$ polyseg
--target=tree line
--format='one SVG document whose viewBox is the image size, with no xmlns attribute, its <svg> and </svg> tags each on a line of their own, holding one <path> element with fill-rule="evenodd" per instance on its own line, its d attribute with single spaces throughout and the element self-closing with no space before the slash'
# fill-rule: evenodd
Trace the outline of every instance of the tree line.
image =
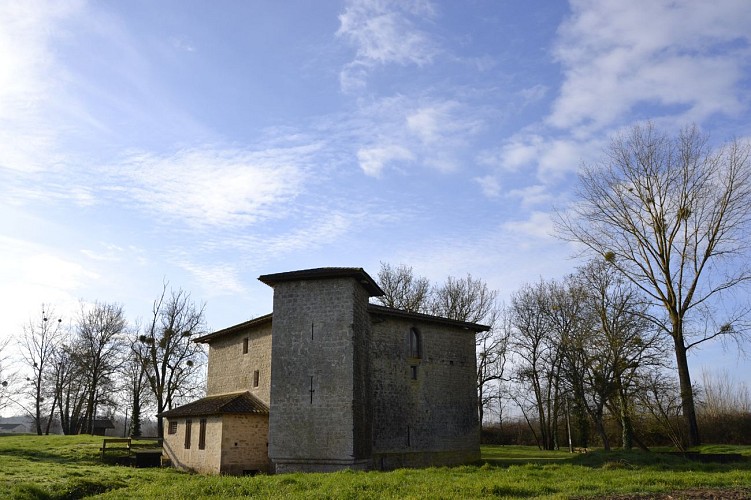
<svg viewBox="0 0 751 500">
<path fill-rule="evenodd" d="M 5 406 L 14 403 L 33 419 L 36 434 L 49 434 L 53 421 L 59 421 L 63 434 L 93 433 L 95 420 L 100 416 L 111 416 L 118 410 L 130 411 L 127 433 L 132 436 L 141 436 L 141 426 L 146 410 L 158 414 L 173 407 L 179 401 L 202 394 L 204 384 L 201 368 L 205 363 L 205 351 L 192 340 L 207 332 L 204 316 L 204 306 L 195 303 L 187 291 L 171 289 L 166 282 L 159 297 L 155 300 L 149 317 L 144 323 L 128 324 L 122 305 L 103 302 L 82 303 L 76 317 L 65 323 L 50 306 L 42 306 L 41 313 L 26 324 L 18 342 L 24 376 L 7 375 L 1 383 L 0 404 Z M 158 435 L 163 436 L 162 418 L 157 417 Z M 0 368 L 8 366 L 7 358 Z"/>
</svg>

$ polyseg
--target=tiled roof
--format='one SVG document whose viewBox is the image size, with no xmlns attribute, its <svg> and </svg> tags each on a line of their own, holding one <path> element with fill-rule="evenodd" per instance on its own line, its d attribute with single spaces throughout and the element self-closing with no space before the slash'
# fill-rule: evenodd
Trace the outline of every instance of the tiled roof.
<svg viewBox="0 0 751 500">
<path fill-rule="evenodd" d="M 165 417 L 176 417 L 199 416 L 230 414 L 245 414 L 249 413 L 258 414 L 269 414 L 269 408 L 261 401 L 249 392 L 240 392 L 206 397 L 182 406 L 161 413 L 160 416 Z"/>
<path fill-rule="evenodd" d="M 373 279 L 361 268 L 337 267 L 327 267 L 323 268 L 319 268 L 286 272 L 263 275 L 258 278 L 261 282 L 273 287 L 277 283 L 287 281 L 314 280 L 340 278 L 353 278 L 361 283 L 371 296 L 379 296 L 384 295 L 383 291 Z"/>
</svg>

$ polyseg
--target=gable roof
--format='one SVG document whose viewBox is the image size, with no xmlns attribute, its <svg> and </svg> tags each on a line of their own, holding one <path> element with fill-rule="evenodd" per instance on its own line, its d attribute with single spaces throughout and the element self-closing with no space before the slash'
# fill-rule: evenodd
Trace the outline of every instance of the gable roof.
<svg viewBox="0 0 751 500">
<path fill-rule="evenodd" d="M 272 287 L 278 283 L 289 281 L 314 280 L 345 278 L 354 278 L 366 289 L 371 296 L 383 296 L 384 292 L 368 273 L 362 268 L 334 267 L 324 267 L 311 269 L 294 271 L 263 275 L 257 278 L 262 282 Z"/>
<path fill-rule="evenodd" d="M 269 408 L 263 402 L 249 392 L 232 393 L 206 397 L 179 407 L 163 412 L 159 416 L 172 418 L 177 417 L 218 415 L 227 414 L 254 414 L 269 415 Z"/>
<path fill-rule="evenodd" d="M 369 313 L 373 315 L 389 316 L 399 318 L 441 324 L 449 326 L 461 328 L 475 333 L 490 330 L 490 327 L 482 324 L 467 322 L 436 316 L 420 313 L 415 313 L 374 304 L 368 304 L 367 308 Z"/>
<path fill-rule="evenodd" d="M 0 424 L 0 430 L 14 430 L 19 428 L 26 429 L 26 428 L 25 424 L 19 423 L 2 423 L 4 424 Z"/>
<path fill-rule="evenodd" d="M 235 325 L 217 331 L 194 339 L 193 341 L 197 343 L 209 343 L 216 338 L 242 331 L 248 328 L 256 327 L 272 320 L 272 314 L 270 313 L 263 316 Z"/>
</svg>

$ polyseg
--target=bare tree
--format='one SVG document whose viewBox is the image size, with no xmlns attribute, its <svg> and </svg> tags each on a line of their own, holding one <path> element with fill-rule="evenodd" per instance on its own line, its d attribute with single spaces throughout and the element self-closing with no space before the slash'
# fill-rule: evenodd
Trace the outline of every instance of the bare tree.
<svg viewBox="0 0 751 500">
<path fill-rule="evenodd" d="M 667 377 L 662 371 L 654 370 L 643 379 L 643 383 L 638 394 L 641 407 L 651 414 L 661 429 L 663 434 L 667 435 L 675 447 L 684 452 L 687 444 L 687 436 L 685 430 L 677 424 L 681 411 L 681 399 L 680 390 L 675 381 Z"/>
<path fill-rule="evenodd" d="M 13 389 L 14 375 L 9 373 L 7 368 L 8 360 L 7 347 L 10 341 L 10 337 L 0 341 L 0 411 L 4 410 L 10 402 L 10 396 Z"/>
<path fill-rule="evenodd" d="M 638 291 L 615 269 L 603 260 L 595 260 L 580 268 L 574 279 L 587 294 L 587 304 L 592 320 L 584 349 L 589 360 L 582 369 L 595 407 L 593 413 L 602 418 L 602 405 L 608 405 L 617 416 L 622 430 L 623 449 L 632 449 L 635 436 L 631 415 L 631 399 L 645 372 L 661 367 L 666 353 L 662 336 L 647 317 L 645 303 Z M 595 420 L 604 443 L 608 440 L 601 420 Z"/>
<path fill-rule="evenodd" d="M 499 311 L 497 300 L 497 291 L 489 289 L 487 285 L 483 280 L 474 278 L 469 274 L 464 278 L 457 278 L 449 276 L 444 284 L 433 289 L 430 304 L 430 310 L 432 314 L 460 321 L 475 323 L 481 323 L 491 327 L 495 324 Z"/>
<path fill-rule="evenodd" d="M 145 360 L 148 356 L 148 346 L 136 338 L 131 340 L 130 352 L 123 364 L 121 369 L 124 387 L 123 393 L 127 399 L 124 403 L 131 412 L 130 423 L 126 430 L 128 436 L 141 437 L 142 431 L 141 427 L 143 415 L 143 410 L 147 408 L 152 400 L 150 390 Z"/>
<path fill-rule="evenodd" d="M 728 291 L 751 280 L 751 272 L 747 257 L 751 216 L 751 147 L 748 143 L 732 142 L 715 151 L 711 150 L 705 137 L 694 127 L 685 129 L 676 138 L 669 137 L 650 125 L 634 127 L 628 135 L 617 137 L 612 141 L 605 164 L 585 167 L 580 174 L 578 200 L 569 213 L 560 215 L 558 225 L 563 236 L 579 243 L 609 262 L 647 295 L 656 307 L 650 318 L 672 340 L 679 380 L 683 416 L 687 425 L 690 445 L 698 445 L 700 441 L 687 354 L 692 347 L 718 337 L 741 334 L 740 319 L 746 314 L 744 309 L 732 312 L 713 330 L 692 327 L 691 321 L 700 319 L 701 314 L 719 311 L 717 304 Z"/>
<path fill-rule="evenodd" d="M 28 323 L 24 328 L 24 333 L 19 342 L 20 354 L 23 361 L 31 371 L 31 375 L 26 378 L 30 386 L 32 407 L 26 409 L 34 421 L 37 434 L 43 435 L 43 419 L 46 418 L 49 424 L 53 419 L 56 403 L 54 399 L 55 392 L 47 389 L 48 373 L 52 366 L 52 359 L 61 342 L 64 330 L 61 318 L 54 319 L 55 314 L 53 310 L 42 305 L 41 315 L 36 321 L 30 319 Z M 46 398 L 50 395 L 54 396 L 51 404 L 46 403 Z M 45 428 L 49 429 L 49 425 Z"/>
<path fill-rule="evenodd" d="M 206 333 L 203 305 L 197 306 L 193 301 L 189 293 L 182 290 L 168 290 L 168 283 L 164 283 L 160 297 L 154 302 L 150 322 L 139 336 L 140 347 L 132 351 L 138 356 L 146 373 L 149 385 L 157 406 L 158 436 L 163 437 L 163 420 L 160 413 L 173 407 L 176 398 L 197 392 L 201 386 L 199 375 L 205 356 L 202 346 L 193 342 L 194 338 Z"/>
<path fill-rule="evenodd" d="M 514 397 L 526 419 L 538 440 L 539 447 L 548 450 L 555 449 L 557 438 L 556 434 L 559 405 L 558 397 L 560 389 L 561 345 L 554 336 L 553 328 L 548 312 L 553 306 L 547 282 L 542 281 L 535 285 L 526 285 L 513 295 L 511 307 L 512 321 L 514 328 L 514 335 L 511 342 L 511 347 L 515 356 L 518 383 L 528 389 Z M 538 431 L 533 428 L 532 421 L 537 421 Z"/>
<path fill-rule="evenodd" d="M 109 392 L 112 388 L 113 378 L 122 360 L 122 354 L 127 324 L 121 305 L 95 302 L 91 307 L 82 306 L 81 314 L 77 327 L 77 336 L 72 352 L 75 360 L 81 369 L 86 381 L 87 389 L 83 431 L 90 434 L 93 430 L 93 422 L 96 416 L 98 405 L 103 402 L 107 403 L 111 401 Z"/>
<path fill-rule="evenodd" d="M 375 298 L 383 306 L 404 310 L 410 312 L 426 312 L 428 308 L 430 299 L 430 283 L 427 278 L 415 276 L 411 267 L 401 265 L 394 267 L 387 263 L 381 262 L 381 267 L 378 273 L 378 282 L 385 295 Z"/>
<path fill-rule="evenodd" d="M 502 410 L 500 394 L 496 388 L 497 384 L 504 380 L 509 349 L 509 343 L 512 330 L 508 314 L 505 308 L 501 308 L 494 325 L 490 330 L 478 333 L 476 338 L 477 352 L 477 378 L 478 400 L 478 412 L 479 422 L 483 422 L 485 410 L 491 406 L 494 401 L 498 402 L 500 413 Z"/>
<path fill-rule="evenodd" d="M 54 389 L 54 398 L 57 403 L 58 412 L 63 433 L 67 435 L 79 434 L 85 422 L 83 417 L 88 391 L 89 379 L 79 361 L 82 356 L 75 352 L 75 348 L 68 339 L 55 353 L 51 361 L 50 379 L 49 384 Z"/>
</svg>

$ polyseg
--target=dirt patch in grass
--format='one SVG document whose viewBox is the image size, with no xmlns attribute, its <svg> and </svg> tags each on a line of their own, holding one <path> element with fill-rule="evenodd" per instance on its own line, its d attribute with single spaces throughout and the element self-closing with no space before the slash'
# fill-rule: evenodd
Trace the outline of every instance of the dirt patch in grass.
<svg viewBox="0 0 751 500">
<path fill-rule="evenodd" d="M 668 500 L 693 500 L 698 499 L 711 500 L 746 500 L 751 499 L 751 489 L 747 488 L 720 489 L 716 488 L 693 488 L 669 493 L 658 494 L 654 493 L 616 495 L 612 496 L 598 497 L 604 500 L 643 500 L 647 499 Z"/>
</svg>

